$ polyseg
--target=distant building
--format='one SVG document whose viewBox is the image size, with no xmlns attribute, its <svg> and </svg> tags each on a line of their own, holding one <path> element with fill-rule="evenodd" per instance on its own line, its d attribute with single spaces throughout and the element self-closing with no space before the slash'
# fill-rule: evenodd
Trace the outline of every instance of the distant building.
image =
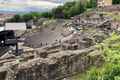
<svg viewBox="0 0 120 80">
<path fill-rule="evenodd" d="M 26 24 L 27 23 L 5 23 L 5 28 L 4 26 L 5 30 L 26 30 L 27 29 Z"/>
<path fill-rule="evenodd" d="M 100 7 L 111 6 L 112 4 L 112 0 L 97 0 L 97 6 Z"/>
<path fill-rule="evenodd" d="M 4 23 L 3 26 L 1 21 L 0 26 L 0 31 L 8 30 L 19 31 L 23 31 L 29 29 L 33 29 L 37 27 L 32 23 L 34 22 L 29 21 L 31 22 L 24 23 L 26 22 L 16 23 Z"/>
</svg>

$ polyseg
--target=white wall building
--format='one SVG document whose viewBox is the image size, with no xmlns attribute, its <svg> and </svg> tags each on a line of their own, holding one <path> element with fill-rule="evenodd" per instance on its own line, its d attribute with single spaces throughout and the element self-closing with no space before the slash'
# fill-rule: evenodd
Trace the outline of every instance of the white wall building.
<svg viewBox="0 0 120 80">
<path fill-rule="evenodd" d="M 20 22 L 18 23 L 5 23 L 5 25 L 0 26 L 0 31 L 8 30 L 19 31 L 24 31 L 28 29 L 32 29 L 36 28 L 36 26 L 29 22 L 28 23 L 22 22 L 23 23 Z"/>
<path fill-rule="evenodd" d="M 26 24 L 27 23 L 6 23 L 4 29 L 5 30 L 26 30 L 27 29 Z"/>
</svg>

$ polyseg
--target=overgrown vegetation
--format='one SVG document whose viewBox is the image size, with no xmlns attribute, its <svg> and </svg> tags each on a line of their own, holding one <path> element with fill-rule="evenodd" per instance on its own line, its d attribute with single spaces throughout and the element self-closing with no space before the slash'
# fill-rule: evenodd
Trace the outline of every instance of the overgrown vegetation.
<svg viewBox="0 0 120 80">
<path fill-rule="evenodd" d="M 116 12 L 116 13 L 107 12 L 103 12 L 104 15 L 111 17 L 113 21 L 120 21 L 120 14 Z"/>
<path fill-rule="evenodd" d="M 107 39 L 102 43 L 96 46 L 98 47 L 98 48 L 103 54 L 105 61 L 104 65 L 100 68 L 93 68 L 90 70 L 80 78 L 81 77 L 77 77 L 77 78 L 73 80 L 120 80 L 120 35 L 118 34 L 113 33 L 110 38 Z"/>
<path fill-rule="evenodd" d="M 112 3 L 115 4 L 120 4 L 120 0 L 112 0 Z"/>
<path fill-rule="evenodd" d="M 41 18 L 41 17 L 46 18 L 66 18 L 67 19 L 71 17 L 82 13 L 86 11 L 87 9 L 96 8 L 97 4 L 96 5 L 96 0 L 87 0 L 81 1 L 83 0 L 77 0 L 79 1 L 68 2 L 66 3 L 62 6 L 58 6 L 58 7 L 53 9 L 53 10 L 49 12 L 45 12 L 41 13 L 35 12 L 30 13 L 21 15 L 18 14 L 16 15 L 10 20 L 9 21 L 15 22 L 28 21 L 32 19 L 35 20 Z"/>
</svg>

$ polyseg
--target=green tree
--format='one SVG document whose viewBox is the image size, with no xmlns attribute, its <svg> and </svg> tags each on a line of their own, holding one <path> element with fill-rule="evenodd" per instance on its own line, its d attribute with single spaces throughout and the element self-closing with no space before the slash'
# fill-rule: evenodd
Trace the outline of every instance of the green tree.
<svg viewBox="0 0 120 80">
<path fill-rule="evenodd" d="M 32 19 L 33 19 L 33 17 L 31 13 L 27 14 L 24 14 L 23 17 L 24 21 L 26 22 Z"/>
<path fill-rule="evenodd" d="M 88 0 L 86 6 L 88 8 L 96 8 L 97 4 L 97 0 Z"/>
<path fill-rule="evenodd" d="M 76 14 L 80 14 L 84 12 L 86 9 L 84 4 L 83 4 L 79 1 L 78 1 L 75 6 L 76 10 Z"/>
<path fill-rule="evenodd" d="M 53 16 L 55 18 L 64 18 L 63 6 L 62 8 L 62 6 L 58 6 L 58 7 L 52 10 Z"/>
<path fill-rule="evenodd" d="M 43 12 L 45 13 L 41 13 L 40 17 L 48 18 L 52 18 L 52 16 L 53 16 L 51 12 Z"/>
<path fill-rule="evenodd" d="M 86 10 L 84 5 L 79 1 L 77 2 L 76 2 L 74 6 L 73 6 L 69 9 L 69 13 L 67 13 L 71 16 L 69 17 L 77 15 L 82 13 Z"/>
<path fill-rule="evenodd" d="M 17 14 L 18 15 L 16 15 L 9 21 L 16 22 L 22 22 L 23 21 L 22 16 Z"/>
<path fill-rule="evenodd" d="M 120 0 L 112 0 L 112 3 L 115 4 L 120 4 Z"/>
<path fill-rule="evenodd" d="M 75 2 L 70 2 L 66 3 L 63 7 L 64 18 L 70 18 L 72 14 L 71 14 L 73 6 L 77 3 L 74 1 Z"/>
</svg>

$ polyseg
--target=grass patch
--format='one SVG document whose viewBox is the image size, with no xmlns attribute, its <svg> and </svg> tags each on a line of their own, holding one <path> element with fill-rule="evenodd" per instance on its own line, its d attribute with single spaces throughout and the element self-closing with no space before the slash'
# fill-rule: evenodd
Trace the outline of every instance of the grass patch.
<svg viewBox="0 0 120 80">
<path fill-rule="evenodd" d="M 118 34 L 113 33 L 110 38 L 107 39 L 102 42 L 104 43 L 101 43 L 98 45 L 97 46 L 102 53 L 102 54 L 104 57 L 105 61 L 106 61 L 104 65 L 99 68 L 95 67 L 89 68 L 91 69 L 86 72 L 82 74 L 79 74 L 73 77 L 72 76 L 72 80 L 120 80 L 120 35 Z"/>
<path fill-rule="evenodd" d="M 113 20 L 120 21 L 120 14 L 108 12 L 104 12 L 104 15 L 112 17 Z"/>
</svg>

